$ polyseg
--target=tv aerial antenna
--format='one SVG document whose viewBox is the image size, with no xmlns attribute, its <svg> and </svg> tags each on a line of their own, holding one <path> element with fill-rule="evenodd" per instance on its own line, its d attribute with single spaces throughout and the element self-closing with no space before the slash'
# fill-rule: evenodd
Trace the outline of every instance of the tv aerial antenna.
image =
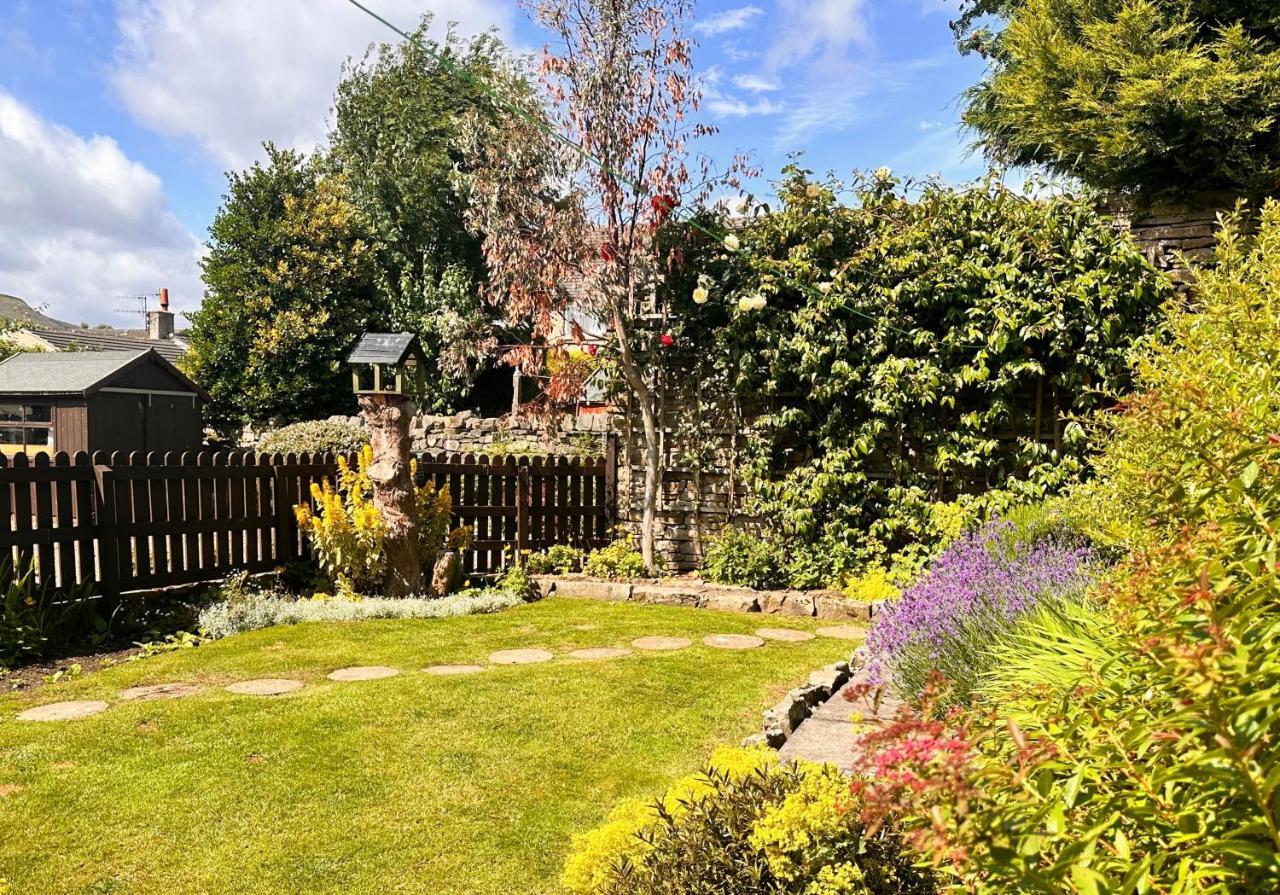
<svg viewBox="0 0 1280 895">
<path fill-rule="evenodd" d="M 147 294 L 125 295 L 117 295 L 115 299 L 123 305 L 114 309 L 116 313 L 137 316 L 145 323 L 150 307 L 151 300 L 159 294 Z"/>
</svg>

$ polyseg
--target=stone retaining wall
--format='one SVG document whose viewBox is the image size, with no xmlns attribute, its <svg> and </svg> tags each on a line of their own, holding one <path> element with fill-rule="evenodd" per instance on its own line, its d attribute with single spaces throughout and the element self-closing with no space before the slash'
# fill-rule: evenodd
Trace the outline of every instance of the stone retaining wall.
<svg viewBox="0 0 1280 895">
<path fill-rule="evenodd" d="M 712 584 L 693 579 L 687 581 L 651 580 L 618 582 L 577 575 L 534 576 L 543 596 L 557 595 L 609 601 L 678 606 L 823 619 L 869 622 L 874 614 L 875 604 L 849 600 L 837 591 L 803 591 L 793 590 L 763 591 Z"/>
</svg>

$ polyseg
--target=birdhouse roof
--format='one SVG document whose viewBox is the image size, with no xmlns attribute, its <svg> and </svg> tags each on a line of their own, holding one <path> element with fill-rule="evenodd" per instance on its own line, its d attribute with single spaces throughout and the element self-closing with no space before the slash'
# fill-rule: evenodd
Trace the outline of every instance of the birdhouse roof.
<svg viewBox="0 0 1280 895">
<path fill-rule="evenodd" d="M 422 350 L 416 335 L 409 333 L 365 333 L 348 358 L 348 363 L 355 364 L 373 363 L 382 364 L 403 364 L 410 355 L 416 354 L 421 356 Z"/>
</svg>

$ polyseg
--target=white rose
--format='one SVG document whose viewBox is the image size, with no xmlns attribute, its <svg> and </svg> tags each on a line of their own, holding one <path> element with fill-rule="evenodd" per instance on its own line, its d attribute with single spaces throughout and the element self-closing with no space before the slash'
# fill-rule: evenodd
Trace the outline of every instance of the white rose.
<svg viewBox="0 0 1280 895">
<path fill-rule="evenodd" d="M 729 233 L 731 234 L 726 235 L 723 241 L 725 247 L 734 252 L 738 251 L 740 247 L 740 242 L 738 238 L 735 234 Z"/>
<path fill-rule="evenodd" d="M 828 294 L 834 285 L 830 282 L 822 282 L 817 285 L 817 289 L 823 294 Z"/>
<path fill-rule="evenodd" d="M 700 286 L 693 290 L 692 297 L 695 304 L 701 305 L 706 303 L 709 298 L 709 290 Z"/>
</svg>

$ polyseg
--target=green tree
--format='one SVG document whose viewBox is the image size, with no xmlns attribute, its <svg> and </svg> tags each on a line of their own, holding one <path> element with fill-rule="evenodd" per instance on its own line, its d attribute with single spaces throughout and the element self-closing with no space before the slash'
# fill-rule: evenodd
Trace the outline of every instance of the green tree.
<svg viewBox="0 0 1280 895">
<path fill-rule="evenodd" d="M 364 215 L 374 242 L 374 280 L 392 327 L 417 332 L 428 354 L 440 358 L 444 375 L 433 379 L 421 402 L 427 409 L 446 410 L 464 394 L 482 359 L 473 346 L 484 341 L 493 316 L 480 302 L 478 285 L 487 277 L 479 236 L 466 228 L 463 203 L 454 187 L 455 172 L 467 166 L 457 138 L 461 118 L 474 110 L 489 118 L 498 112 L 479 85 L 491 81 L 505 60 L 502 45 L 488 34 L 463 43 L 451 31 L 440 44 L 425 37 L 431 18 L 424 17 L 412 41 L 371 47 L 361 63 L 347 65 L 336 93 L 331 150 L 333 162 L 347 177 L 353 200 Z M 519 90 L 522 80 L 503 78 L 503 83 Z"/>
<path fill-rule="evenodd" d="M 1280 7 L 1266 0 L 969 0 L 954 26 L 962 49 L 982 53 L 992 64 L 986 77 L 966 93 L 964 118 L 991 159 L 999 164 L 1038 165 L 1112 193 L 1132 193 L 1148 198 L 1169 198 L 1196 191 L 1223 190 L 1246 194 L 1269 194 L 1280 188 Z"/>
<path fill-rule="evenodd" d="M 229 188 L 211 226 L 209 252 L 202 265 L 207 292 L 200 310 L 193 314 L 187 368 L 211 395 L 210 418 L 219 424 L 272 417 L 300 419 L 350 411 L 355 405 L 342 361 L 361 331 L 383 319 L 385 311 L 376 298 L 373 247 L 344 175 L 327 173 L 320 162 L 267 144 L 267 160 L 229 178 Z"/>
</svg>

